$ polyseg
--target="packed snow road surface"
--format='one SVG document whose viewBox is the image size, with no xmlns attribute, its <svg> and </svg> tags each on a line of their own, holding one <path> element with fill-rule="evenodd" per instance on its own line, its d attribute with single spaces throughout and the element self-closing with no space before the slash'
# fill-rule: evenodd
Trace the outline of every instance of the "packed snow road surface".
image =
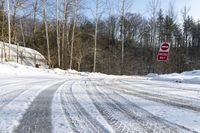
<svg viewBox="0 0 200 133">
<path fill-rule="evenodd" d="M 122 133 L 200 133 L 200 85 L 196 84 L 188 84 L 146 80 L 145 78 L 135 77 L 123 77 L 107 76 L 95 74 L 93 76 L 81 73 L 55 77 L 53 76 L 0 76 L 0 133 L 78 133 L 115 133 L 113 132 Z"/>
</svg>

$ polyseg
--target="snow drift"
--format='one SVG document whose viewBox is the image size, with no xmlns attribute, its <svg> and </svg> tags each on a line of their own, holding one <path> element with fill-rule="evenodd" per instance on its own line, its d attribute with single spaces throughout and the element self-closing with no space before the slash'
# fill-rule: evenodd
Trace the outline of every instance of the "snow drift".
<svg viewBox="0 0 200 133">
<path fill-rule="evenodd" d="M 28 48 L 20 46 L 18 48 L 17 45 L 11 44 L 10 46 L 11 50 L 10 48 L 11 52 L 10 50 L 11 57 L 10 61 L 13 62 L 17 62 L 17 52 L 18 54 L 18 62 L 21 64 L 29 66 L 35 66 L 36 64 L 40 64 L 42 66 L 46 66 L 46 60 L 42 54 L 41 55 L 38 51 Z M 9 44 L 7 43 L 0 42 L 0 53 L 1 61 L 6 61 L 4 60 L 8 59 L 9 53 Z M 4 52 L 4 48 L 5 46 L 5 50 Z"/>
<path fill-rule="evenodd" d="M 191 71 L 188 71 L 181 73 L 164 74 L 163 75 L 153 74 L 149 74 L 147 75 L 148 79 L 153 80 L 168 81 L 176 82 L 180 83 L 184 82 L 182 83 L 191 83 L 200 84 L 200 70 L 195 70 Z"/>
</svg>

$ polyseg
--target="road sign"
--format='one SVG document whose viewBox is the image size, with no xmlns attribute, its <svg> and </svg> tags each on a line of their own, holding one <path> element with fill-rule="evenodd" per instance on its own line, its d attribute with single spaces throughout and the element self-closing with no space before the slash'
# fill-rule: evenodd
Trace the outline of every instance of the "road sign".
<svg viewBox="0 0 200 133">
<path fill-rule="evenodd" d="M 168 59 L 170 47 L 170 44 L 166 42 L 165 42 L 161 44 L 160 47 L 157 57 L 157 60 L 160 61 L 167 61 Z"/>
<path fill-rule="evenodd" d="M 170 45 L 167 43 L 163 43 L 160 48 L 162 51 L 169 51 L 169 49 Z"/>
<path fill-rule="evenodd" d="M 157 60 L 160 61 L 167 61 L 168 59 L 168 54 L 170 53 L 166 52 L 159 52 L 157 56 Z"/>
</svg>

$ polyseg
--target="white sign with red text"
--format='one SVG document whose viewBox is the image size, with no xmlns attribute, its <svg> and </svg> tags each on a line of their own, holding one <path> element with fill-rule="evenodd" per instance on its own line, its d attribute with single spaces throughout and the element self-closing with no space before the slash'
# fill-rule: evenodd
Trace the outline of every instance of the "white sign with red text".
<svg viewBox="0 0 200 133">
<path fill-rule="evenodd" d="M 157 56 L 157 60 L 160 61 L 166 61 L 170 58 L 169 57 L 170 43 L 164 42 L 165 43 L 161 43 L 159 51 Z"/>
</svg>

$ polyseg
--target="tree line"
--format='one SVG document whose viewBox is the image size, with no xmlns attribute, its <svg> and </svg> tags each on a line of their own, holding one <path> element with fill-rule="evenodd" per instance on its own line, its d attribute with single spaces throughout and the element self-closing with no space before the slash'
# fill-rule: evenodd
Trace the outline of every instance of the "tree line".
<svg viewBox="0 0 200 133">
<path fill-rule="evenodd" d="M 179 20 L 173 3 L 169 3 L 169 9 L 163 10 L 159 5 L 159 0 L 148 0 L 148 7 L 149 17 L 146 17 L 141 14 L 131 12 L 131 6 L 135 7 L 133 1 L 129 0 L 52 0 L 0 0 L 0 23 L 1 41 L 22 45 L 36 50 L 43 54 L 47 60 L 49 67 L 58 67 L 64 69 L 74 69 L 79 71 L 100 72 L 108 74 L 144 75 L 150 73 L 163 73 L 182 72 L 188 70 L 200 69 L 200 21 L 196 21 L 189 15 L 189 8 L 183 6 L 181 20 Z M 158 62 L 156 58 L 160 43 L 166 41 L 171 44 L 170 55 L 170 59 L 165 62 Z M 9 53 L 6 53 L 1 56 L 5 56 L 9 61 Z"/>
</svg>

